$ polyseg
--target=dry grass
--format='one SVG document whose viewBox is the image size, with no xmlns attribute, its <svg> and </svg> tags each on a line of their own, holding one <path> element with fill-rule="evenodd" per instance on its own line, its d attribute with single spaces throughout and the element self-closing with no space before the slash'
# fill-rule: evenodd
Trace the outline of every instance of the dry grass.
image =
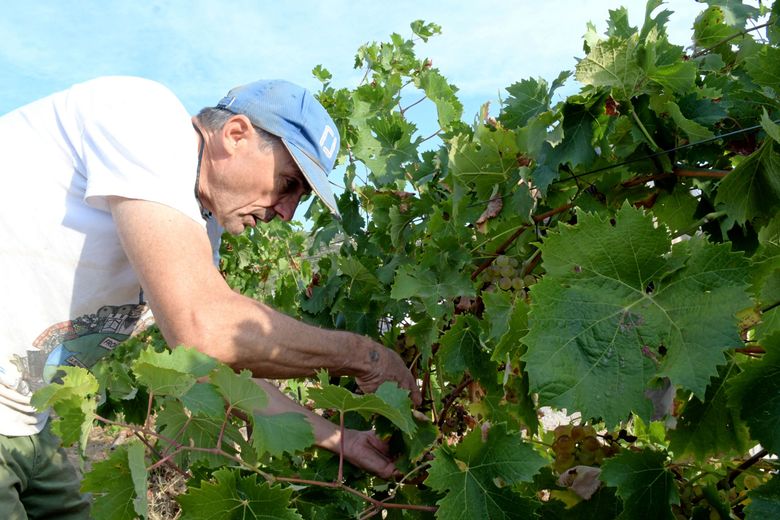
<svg viewBox="0 0 780 520">
<path fill-rule="evenodd" d="M 167 466 L 163 466 L 150 473 L 148 481 L 148 490 L 147 495 L 149 503 L 149 520 L 171 520 L 178 519 L 180 515 L 180 508 L 174 497 L 186 492 L 186 479 L 179 473 Z"/>
</svg>

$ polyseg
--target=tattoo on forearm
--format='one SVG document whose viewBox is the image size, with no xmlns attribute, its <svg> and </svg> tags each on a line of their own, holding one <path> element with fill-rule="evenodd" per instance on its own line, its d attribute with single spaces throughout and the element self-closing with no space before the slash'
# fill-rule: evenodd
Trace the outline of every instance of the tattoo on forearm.
<svg viewBox="0 0 780 520">
<path fill-rule="evenodd" d="M 369 357 L 370 361 L 375 363 L 379 361 L 380 358 L 380 354 L 375 350 L 370 350 L 369 353 Z"/>
</svg>

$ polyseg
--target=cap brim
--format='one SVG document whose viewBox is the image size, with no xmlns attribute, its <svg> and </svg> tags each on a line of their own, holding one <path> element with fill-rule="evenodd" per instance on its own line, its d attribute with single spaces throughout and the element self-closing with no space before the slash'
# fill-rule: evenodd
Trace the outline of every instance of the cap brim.
<svg viewBox="0 0 780 520">
<path fill-rule="evenodd" d="M 337 206 L 335 197 L 330 187 L 326 172 L 314 161 L 300 149 L 283 138 L 282 141 L 295 162 L 312 188 L 314 192 L 325 204 L 335 217 L 340 218 L 340 214 Z"/>
</svg>

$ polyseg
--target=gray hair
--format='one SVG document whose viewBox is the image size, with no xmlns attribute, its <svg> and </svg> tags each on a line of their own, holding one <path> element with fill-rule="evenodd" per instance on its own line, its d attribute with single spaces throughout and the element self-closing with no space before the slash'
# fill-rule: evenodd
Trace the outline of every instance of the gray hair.
<svg viewBox="0 0 780 520">
<path fill-rule="evenodd" d="M 205 130 L 211 132 L 215 132 L 220 131 L 228 120 L 236 114 L 225 109 L 212 107 L 207 107 L 200 110 L 196 117 L 198 121 Z M 259 138 L 261 151 L 268 151 L 284 145 L 279 137 L 264 130 L 253 124 L 253 127 Z"/>
</svg>

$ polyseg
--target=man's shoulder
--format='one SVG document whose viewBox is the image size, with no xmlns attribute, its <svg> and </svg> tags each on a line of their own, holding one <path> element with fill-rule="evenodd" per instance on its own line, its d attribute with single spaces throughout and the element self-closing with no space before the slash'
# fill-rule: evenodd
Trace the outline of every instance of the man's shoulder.
<svg viewBox="0 0 780 520">
<path fill-rule="evenodd" d="M 135 76 L 101 76 L 72 86 L 69 91 L 74 97 L 84 96 L 94 99 L 96 95 L 101 100 L 112 100 L 118 103 L 127 102 L 135 99 L 153 103 L 157 99 L 173 102 L 180 103 L 175 94 L 164 84 L 151 79 Z"/>
</svg>

